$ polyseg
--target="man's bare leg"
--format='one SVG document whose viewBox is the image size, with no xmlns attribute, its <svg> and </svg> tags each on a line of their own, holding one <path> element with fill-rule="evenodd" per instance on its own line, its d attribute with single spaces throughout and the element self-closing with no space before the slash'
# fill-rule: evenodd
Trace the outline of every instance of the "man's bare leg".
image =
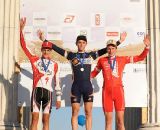
<svg viewBox="0 0 160 130">
<path fill-rule="evenodd" d="M 72 103 L 72 117 L 71 118 L 72 130 L 78 130 L 78 119 L 77 121 L 79 111 L 80 109 L 80 104 L 78 103 Z"/>
<path fill-rule="evenodd" d="M 105 130 L 112 130 L 112 112 L 105 112 Z"/>
<path fill-rule="evenodd" d="M 39 118 L 39 113 L 35 112 L 32 113 L 32 119 L 31 124 L 30 128 L 31 126 L 30 130 L 37 130 L 37 126 Z"/>
<path fill-rule="evenodd" d="M 85 114 L 86 118 L 86 130 L 91 130 L 92 128 L 92 113 L 93 103 L 91 102 L 88 102 L 84 103 Z"/>
<path fill-rule="evenodd" d="M 49 130 L 49 122 L 50 114 L 43 114 L 42 120 L 43 124 L 43 130 Z"/>
<path fill-rule="evenodd" d="M 117 111 L 116 114 L 116 121 L 118 129 L 119 130 L 125 130 L 124 121 L 124 111 Z"/>
</svg>

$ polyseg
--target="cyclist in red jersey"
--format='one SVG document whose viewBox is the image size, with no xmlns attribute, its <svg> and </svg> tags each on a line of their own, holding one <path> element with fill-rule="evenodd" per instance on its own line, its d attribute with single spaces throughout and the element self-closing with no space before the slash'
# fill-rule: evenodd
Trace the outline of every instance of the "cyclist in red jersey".
<svg viewBox="0 0 160 130">
<path fill-rule="evenodd" d="M 112 119 L 113 103 L 115 108 L 116 114 L 116 119 L 118 130 L 125 130 L 124 123 L 124 116 L 125 104 L 123 87 L 122 80 L 123 71 L 126 64 L 134 62 L 142 61 L 146 57 L 149 50 L 150 42 L 149 36 L 147 35 L 146 35 L 143 40 L 145 45 L 145 47 L 143 51 L 140 55 L 134 56 L 116 56 L 117 46 L 116 47 L 116 42 L 113 40 L 109 40 L 107 43 L 107 48 L 108 56 L 106 57 L 100 58 L 95 68 L 91 73 L 91 78 L 94 78 L 102 69 L 102 72 L 104 80 L 103 85 L 102 98 L 103 110 L 105 115 L 105 119 L 106 123 L 105 130 L 111 130 L 112 128 Z"/>
<path fill-rule="evenodd" d="M 52 96 L 53 90 L 52 86 L 54 86 L 54 90 L 56 91 L 57 100 L 56 105 L 57 110 L 61 105 L 61 89 L 59 85 L 58 69 L 58 65 L 55 61 L 51 60 L 51 58 L 52 44 L 48 42 L 43 42 L 41 49 L 42 55 L 41 57 L 36 56 L 31 54 L 27 48 L 26 45 L 23 35 L 23 32 L 22 32 L 26 22 L 26 18 L 20 20 L 20 40 L 21 46 L 23 50 L 29 59 L 30 60 L 33 72 L 33 87 L 31 101 L 31 109 L 32 115 L 31 130 L 37 130 L 37 126 L 39 117 L 39 113 L 41 105 L 41 101 L 42 103 L 43 116 L 42 118 L 43 126 L 43 130 L 49 130 L 49 119 L 52 106 Z M 54 85 L 53 83 L 54 81 Z"/>
</svg>

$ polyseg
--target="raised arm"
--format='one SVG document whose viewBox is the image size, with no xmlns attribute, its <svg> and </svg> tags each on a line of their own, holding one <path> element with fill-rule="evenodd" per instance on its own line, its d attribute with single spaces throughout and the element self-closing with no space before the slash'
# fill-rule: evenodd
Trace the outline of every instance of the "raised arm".
<svg viewBox="0 0 160 130">
<path fill-rule="evenodd" d="M 121 34 L 120 32 L 120 37 L 119 44 L 117 44 L 117 46 L 123 42 L 124 42 L 127 36 L 127 33 L 126 32 L 122 32 Z"/>
<path fill-rule="evenodd" d="M 25 26 L 26 22 L 26 18 L 21 18 L 20 21 L 20 43 L 23 50 L 26 55 L 30 60 L 32 56 L 32 55 L 29 51 L 26 46 L 26 42 L 25 42 L 23 34 L 23 30 Z"/>
<path fill-rule="evenodd" d="M 144 36 L 144 40 L 143 41 L 145 45 L 145 47 L 143 51 L 140 55 L 134 56 L 132 56 L 127 59 L 127 63 L 134 62 L 136 62 L 141 61 L 145 59 L 149 51 L 150 45 L 150 39 L 149 35 L 145 35 L 147 36 Z"/>
<path fill-rule="evenodd" d="M 59 47 L 52 43 L 52 49 L 58 53 L 62 56 L 70 60 L 69 56 L 68 58 L 69 53 L 72 53 L 70 51 L 66 51 L 65 49 Z M 45 41 L 43 42 L 48 41 L 44 38 L 44 34 L 40 29 L 39 31 L 38 29 L 37 34 L 40 40 Z"/>
<path fill-rule="evenodd" d="M 103 48 L 97 51 L 93 51 L 92 54 L 91 52 L 93 59 L 99 58 L 98 57 L 103 55 L 107 53 L 107 51 L 106 47 L 104 48 Z M 121 44 L 126 38 L 127 37 L 127 33 L 126 32 L 122 32 L 121 34 L 120 32 L 120 40 L 119 40 L 115 43 L 117 43 L 117 46 Z"/>
<path fill-rule="evenodd" d="M 57 97 L 56 101 L 57 99 L 56 104 L 56 109 L 59 109 L 61 106 L 61 97 L 62 93 L 61 88 L 59 82 L 60 84 L 59 77 L 59 68 L 57 62 L 54 67 L 55 72 L 54 79 L 54 89 L 56 93 L 56 99 Z"/>
</svg>

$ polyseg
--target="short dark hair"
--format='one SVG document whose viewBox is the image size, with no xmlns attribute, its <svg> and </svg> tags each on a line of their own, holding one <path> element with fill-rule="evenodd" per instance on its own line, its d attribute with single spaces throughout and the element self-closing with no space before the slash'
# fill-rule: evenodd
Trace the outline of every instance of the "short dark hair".
<svg viewBox="0 0 160 130">
<path fill-rule="evenodd" d="M 80 39 L 81 40 L 88 42 L 87 41 L 87 39 L 85 35 L 78 35 L 76 41 L 76 45 Z"/>
</svg>

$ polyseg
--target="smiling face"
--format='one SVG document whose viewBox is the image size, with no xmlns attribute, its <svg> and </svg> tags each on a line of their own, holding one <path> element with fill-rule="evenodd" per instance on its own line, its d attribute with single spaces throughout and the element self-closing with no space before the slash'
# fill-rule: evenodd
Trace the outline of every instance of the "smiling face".
<svg viewBox="0 0 160 130">
<path fill-rule="evenodd" d="M 110 57 L 115 56 L 117 51 L 117 47 L 111 44 L 109 45 L 107 45 L 107 50 L 108 54 Z"/>
<path fill-rule="evenodd" d="M 87 44 L 87 42 L 83 40 L 78 40 L 76 44 L 78 48 L 79 53 L 80 52 L 84 52 L 85 50 L 85 48 Z"/>
<path fill-rule="evenodd" d="M 47 58 L 45 59 L 49 58 L 50 60 L 51 56 L 51 53 L 52 49 L 47 48 L 43 48 L 41 49 L 42 55 L 42 57 Z"/>
</svg>

